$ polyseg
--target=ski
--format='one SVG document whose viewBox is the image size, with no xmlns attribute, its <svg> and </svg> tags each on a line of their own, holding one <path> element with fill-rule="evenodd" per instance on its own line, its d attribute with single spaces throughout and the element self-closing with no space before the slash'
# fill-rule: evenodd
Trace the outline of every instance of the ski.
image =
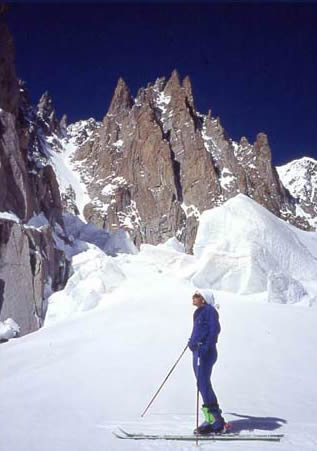
<svg viewBox="0 0 317 451">
<path fill-rule="evenodd" d="M 116 437 L 120 439 L 147 440 L 164 440 L 187 441 L 256 441 L 272 441 L 279 442 L 284 435 L 285 434 L 252 434 L 254 433 L 247 434 L 229 433 L 217 434 L 199 435 L 191 434 L 187 435 L 177 434 L 154 434 L 134 433 L 130 433 L 126 431 L 121 428 L 118 428 L 120 432 L 112 432 Z"/>
</svg>

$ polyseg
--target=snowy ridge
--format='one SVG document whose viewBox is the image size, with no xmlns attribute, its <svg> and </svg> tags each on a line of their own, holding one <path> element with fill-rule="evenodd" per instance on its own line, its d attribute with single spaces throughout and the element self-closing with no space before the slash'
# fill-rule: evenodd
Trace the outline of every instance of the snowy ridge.
<svg viewBox="0 0 317 451">
<path fill-rule="evenodd" d="M 277 167 L 278 172 L 283 182 L 291 192 L 294 197 L 307 200 L 307 196 L 311 202 L 315 201 L 317 186 L 317 161 L 311 158 L 305 157 L 293 161 L 283 166 Z"/>
<path fill-rule="evenodd" d="M 298 214 L 306 217 L 313 226 L 317 228 L 317 161 L 311 158 L 305 157 L 294 161 L 293 161 L 283 166 L 276 168 L 281 179 L 284 185 L 298 202 Z"/>
</svg>

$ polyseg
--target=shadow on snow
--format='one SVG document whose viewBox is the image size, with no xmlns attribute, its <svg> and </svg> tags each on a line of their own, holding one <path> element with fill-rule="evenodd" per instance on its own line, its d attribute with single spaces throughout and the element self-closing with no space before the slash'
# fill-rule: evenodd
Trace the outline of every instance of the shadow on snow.
<svg viewBox="0 0 317 451">
<path fill-rule="evenodd" d="M 288 422 L 284 419 L 275 417 L 258 417 L 246 415 L 242 415 L 237 413 L 229 412 L 226 413 L 236 417 L 240 418 L 236 420 L 231 420 L 230 422 L 232 426 L 230 432 L 237 433 L 248 430 L 249 431 L 260 430 L 269 431 L 273 431 L 281 427 Z"/>
</svg>

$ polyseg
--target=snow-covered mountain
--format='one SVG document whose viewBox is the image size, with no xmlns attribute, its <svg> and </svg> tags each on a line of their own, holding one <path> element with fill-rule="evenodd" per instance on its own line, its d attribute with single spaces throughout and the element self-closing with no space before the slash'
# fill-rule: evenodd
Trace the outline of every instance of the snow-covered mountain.
<svg viewBox="0 0 317 451">
<path fill-rule="evenodd" d="M 192 445 L 176 443 L 121 442 L 111 432 L 120 425 L 127 429 L 151 432 L 191 432 L 195 425 L 196 391 L 188 350 L 144 420 L 139 416 L 186 344 L 192 327 L 192 293 L 197 288 L 212 289 L 218 305 L 222 329 L 218 346 L 219 358 L 213 374 L 213 381 L 225 418 L 232 421 L 234 431 L 244 433 L 251 430 L 283 432 L 286 436 L 278 446 L 281 451 L 314 451 L 317 443 L 316 334 L 317 298 L 317 232 L 297 229 L 292 223 L 304 229 L 316 225 L 316 162 L 308 158 L 276 170 L 271 164 L 271 153 L 267 136 L 261 132 L 252 145 L 243 137 L 238 144 L 227 137 L 218 119 L 196 112 L 189 77 L 181 82 L 176 71 L 168 80 L 162 78 L 140 90 L 136 98 L 132 98 L 124 81 L 120 79 L 109 109 L 102 123 L 91 119 L 67 126 L 65 116 L 59 121 L 51 97 L 45 92 L 37 105 L 31 105 L 25 85 L 16 80 L 12 39 L 5 26 L 0 25 L 0 124 L 0 320 L 0 341 L 11 340 L 1 345 L 0 415 L 1 421 L 0 448 L 7 451 L 85 451 L 89 449 L 128 450 L 192 450 Z M 254 450 L 255 445 L 246 443 L 231 445 L 242 450 Z M 272 449 L 271 445 L 257 443 L 258 451 Z M 23 336 L 13 339 L 20 331 Z"/>
<path fill-rule="evenodd" d="M 12 317 L 22 324 L 22 333 L 32 331 L 41 325 L 45 318 L 48 298 L 53 292 L 64 288 L 71 271 L 71 258 L 91 244 L 112 255 L 119 252 L 136 252 L 135 245 L 164 243 L 169 239 L 179 239 L 187 252 L 200 247 L 199 240 L 195 243 L 199 223 L 204 224 L 206 216 L 212 215 L 215 226 L 211 232 L 217 245 L 209 252 L 218 262 L 217 275 L 206 282 L 214 287 L 246 293 L 268 288 L 268 267 L 275 274 L 287 272 L 283 284 L 303 294 L 306 288 L 301 288 L 301 274 L 281 263 L 274 250 L 276 244 L 274 220 L 280 217 L 304 229 L 312 228 L 316 222 L 315 185 L 316 173 L 311 160 L 306 159 L 304 178 L 310 181 L 300 191 L 289 175 L 298 169 L 279 168 L 284 186 L 272 164 L 268 137 L 260 132 L 252 145 L 244 137 L 237 143 L 228 138 L 218 118 L 200 113 L 196 110 L 189 76 L 181 80 L 175 70 L 169 79 L 161 78 L 139 90 L 136 99 L 132 97 L 124 81 L 119 79 L 110 107 L 102 122 L 90 119 L 67 126 L 65 114 L 59 121 L 52 100 L 47 92 L 42 95 L 37 105 L 31 105 L 25 84 L 16 80 L 12 40 L 6 28 L 2 27 L 2 45 L 0 49 L 6 68 L 3 74 L 0 118 L 3 132 L 0 172 L 3 180 L 3 190 L 0 199 L 0 224 L 5 231 L 1 241 L 4 265 L 0 267 L 0 278 L 5 282 L 1 289 L 0 318 Z M 254 226 L 247 236 L 239 226 L 231 236 L 245 244 L 244 253 L 235 254 L 234 242 L 229 239 L 231 228 L 242 222 L 247 217 Z M 264 214 L 244 199 L 241 195 L 245 195 L 267 209 Z M 285 233 L 292 241 L 295 235 L 285 223 L 285 231 L 281 232 L 281 243 Z M 266 228 L 272 242 L 259 240 L 262 228 Z M 246 270 L 245 275 L 231 267 L 235 260 Z M 17 288 L 12 282 L 16 275 L 12 268 L 21 269 Z M 32 291 L 31 297 L 15 296 L 16 289 L 20 294 Z M 202 266 L 195 276 L 202 278 L 205 271 Z M 294 245 L 295 255 L 301 255 L 301 248 Z M 228 223 L 219 219 L 225 210 Z M 233 285 L 233 274 L 239 281 L 239 287 Z M 255 285 L 253 275 L 262 273 Z M 17 239 L 23 242 L 23 246 L 15 247 Z M 267 211 L 273 212 L 276 217 L 266 216 Z"/>
<path fill-rule="evenodd" d="M 311 225 L 316 228 L 317 222 L 317 161 L 311 158 L 305 157 L 291 162 L 283 166 L 277 168 L 280 178 L 285 186 L 297 201 L 298 205 L 298 210 L 296 214 L 304 216 Z"/>
</svg>

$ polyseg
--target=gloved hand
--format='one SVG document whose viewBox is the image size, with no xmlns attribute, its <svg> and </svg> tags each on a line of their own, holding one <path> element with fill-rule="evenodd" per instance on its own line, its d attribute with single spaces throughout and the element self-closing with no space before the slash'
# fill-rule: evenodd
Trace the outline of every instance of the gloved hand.
<svg viewBox="0 0 317 451">
<path fill-rule="evenodd" d="M 209 347 L 207 344 L 201 344 L 199 347 L 199 355 L 202 357 L 206 355 L 206 353 L 207 355 L 210 349 L 210 345 Z"/>
<path fill-rule="evenodd" d="M 188 342 L 188 346 L 189 348 L 192 352 L 196 350 L 197 349 L 197 345 L 192 342 L 191 341 L 190 339 Z"/>
</svg>

